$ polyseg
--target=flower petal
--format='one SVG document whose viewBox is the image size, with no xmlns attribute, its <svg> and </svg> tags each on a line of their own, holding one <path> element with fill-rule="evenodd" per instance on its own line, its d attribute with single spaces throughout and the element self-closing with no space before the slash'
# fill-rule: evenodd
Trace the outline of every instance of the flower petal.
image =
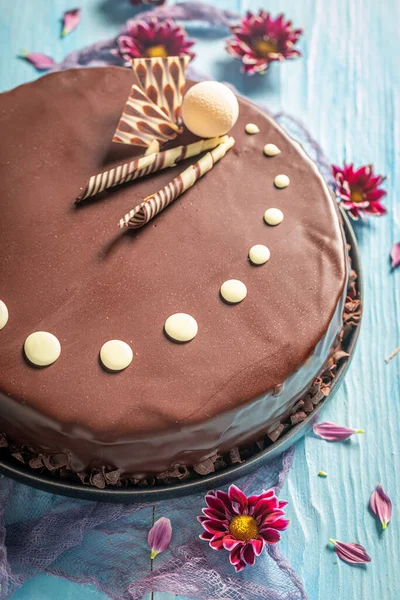
<svg viewBox="0 0 400 600">
<path fill-rule="evenodd" d="M 213 549 L 218 551 L 224 549 L 223 544 L 223 537 L 215 537 L 209 542 L 209 546 Z"/>
<path fill-rule="evenodd" d="M 63 27 L 61 37 L 64 37 L 73 31 L 79 25 L 81 16 L 81 9 L 77 8 L 66 11 L 63 16 Z"/>
<path fill-rule="evenodd" d="M 248 504 L 247 498 L 245 494 L 235 485 L 231 485 L 228 491 L 228 495 L 231 502 L 237 505 L 237 509 L 240 514 L 247 512 Z"/>
<path fill-rule="evenodd" d="M 220 521 L 215 519 L 209 519 L 201 523 L 203 527 L 206 531 L 215 534 L 221 533 L 225 533 L 229 530 L 228 529 L 227 525 Z"/>
<path fill-rule="evenodd" d="M 335 551 L 339 558 L 344 561 L 349 563 L 358 564 L 363 564 L 371 562 L 371 558 L 364 547 L 358 544 L 340 542 L 331 538 L 329 540 L 334 546 Z"/>
<path fill-rule="evenodd" d="M 382 525 L 382 529 L 386 529 L 389 522 L 390 522 L 392 515 L 392 503 L 388 495 L 384 491 L 381 485 L 379 483 L 373 492 L 372 492 L 369 505 L 371 510 L 374 514 L 380 521 Z"/>
<path fill-rule="evenodd" d="M 22 51 L 19 57 L 24 59 L 32 64 L 37 70 L 41 71 L 48 70 L 53 67 L 56 63 L 53 58 L 41 53 Z"/>
<path fill-rule="evenodd" d="M 242 549 L 242 554 L 241 552 L 242 560 L 248 565 L 254 565 L 256 557 L 254 550 L 251 544 L 247 543 Z"/>
<path fill-rule="evenodd" d="M 162 517 L 156 521 L 153 526 L 149 531 L 147 540 L 149 546 L 151 550 L 151 556 L 152 560 L 158 553 L 165 551 L 168 547 L 170 543 L 172 535 L 172 529 L 171 522 L 168 518 Z"/>
<path fill-rule="evenodd" d="M 274 544 L 278 542 L 279 542 L 281 536 L 280 535 L 278 531 L 272 528 L 264 528 L 260 529 L 259 534 L 267 544 Z"/>
<path fill-rule="evenodd" d="M 323 439 L 327 441 L 340 441 L 345 440 L 355 433 L 364 433 L 364 431 L 360 429 L 355 429 L 337 425 L 337 424 L 330 422 L 325 422 L 318 424 L 314 425 L 313 429 L 314 433 Z"/>
<path fill-rule="evenodd" d="M 253 550 L 256 556 L 259 556 L 262 552 L 264 548 L 265 543 L 263 539 L 260 536 L 259 538 L 250 540 L 248 544 L 252 544 Z"/>
<path fill-rule="evenodd" d="M 243 543 L 234 548 L 230 553 L 230 557 L 229 558 L 231 564 L 234 565 L 240 563 L 242 559 L 241 558 L 241 552 L 243 544 Z"/>
<path fill-rule="evenodd" d="M 393 268 L 394 268 L 400 265 L 400 242 L 396 242 L 392 247 L 390 255 L 391 257 L 391 264 Z"/>
<path fill-rule="evenodd" d="M 223 546 L 226 550 L 230 551 L 237 547 L 238 545 L 242 546 L 243 542 L 234 538 L 232 535 L 228 535 L 223 538 Z"/>
</svg>

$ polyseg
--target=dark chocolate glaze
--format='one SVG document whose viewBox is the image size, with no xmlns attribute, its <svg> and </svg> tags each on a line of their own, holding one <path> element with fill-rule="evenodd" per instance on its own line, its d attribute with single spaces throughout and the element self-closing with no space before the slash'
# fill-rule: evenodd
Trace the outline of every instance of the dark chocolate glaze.
<svg viewBox="0 0 400 600">
<path fill-rule="evenodd" d="M 336 205 L 321 175 L 299 146 L 257 107 L 241 99 L 239 121 L 232 131 L 237 145 L 203 178 L 140 231 L 119 232 L 117 220 L 151 193 L 163 187 L 189 163 L 185 163 L 83 202 L 77 208 L 73 202 L 90 176 L 141 153 L 140 149 L 110 142 L 134 78 L 130 70 L 113 68 L 71 70 L 49 75 L 0 96 L 0 216 L 0 297 L 9 308 L 9 322 L 0 333 L 0 429 L 13 440 L 44 451 L 67 452 L 74 471 L 107 464 L 137 476 L 166 470 L 176 463 L 191 464 L 273 429 L 321 370 L 341 328 L 346 282 L 346 251 Z M 40 370 L 28 365 L 21 352 L 25 338 L 36 329 L 52 332 L 61 341 L 62 355 L 54 365 Z M 103 342 L 116 338 L 130 343 L 135 354 L 131 366 L 121 373 L 108 373 L 99 365 L 98 354 Z M 162 332 L 166 318 L 177 311 L 194 315 L 200 328 L 197 337 L 188 344 L 173 344 Z M 248 297 L 239 305 L 228 306 L 219 297 L 220 284 L 233 277 L 247 283 Z M 268 264 L 254 268 L 246 257 L 251 246 L 261 242 L 272 250 Z M 279 227 L 267 227 L 262 215 L 269 206 L 283 209 L 285 219 Z M 284 190 L 274 189 L 273 180 L 278 173 L 288 174 L 292 184 Z M 282 151 L 278 157 L 266 158 L 261 150 L 266 142 L 276 144 Z M 243 132 L 247 122 L 257 123 L 261 132 L 251 137 Z M 195 140 L 186 132 L 174 144 Z M 283 383 L 280 395 L 273 393 Z"/>
</svg>

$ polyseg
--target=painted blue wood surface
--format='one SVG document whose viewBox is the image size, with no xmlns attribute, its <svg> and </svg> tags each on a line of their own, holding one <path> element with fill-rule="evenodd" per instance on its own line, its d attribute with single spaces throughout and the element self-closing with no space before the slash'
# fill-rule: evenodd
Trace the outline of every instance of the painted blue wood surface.
<svg viewBox="0 0 400 600">
<path fill-rule="evenodd" d="M 300 0 L 271 0 L 267 1 L 213 0 L 214 5 L 241 11 L 263 7 L 274 13 L 283 11 L 306 30 L 301 45 L 303 58 L 274 67 L 264 78 L 250 78 L 240 75 L 238 65 L 224 53 L 222 39 L 198 40 L 196 64 L 204 71 L 217 78 L 234 83 L 240 91 L 276 110 L 285 110 L 301 119 L 321 144 L 332 161 L 340 163 L 351 160 L 358 164 L 373 162 L 379 172 L 389 174 L 387 183 L 389 216 L 356 226 L 364 268 L 365 288 L 365 309 L 360 342 L 345 383 L 324 415 L 329 420 L 365 428 L 365 436 L 340 444 L 329 444 L 310 436 L 298 445 L 295 462 L 281 495 L 291 501 L 288 509 L 292 524 L 283 539 L 283 551 L 304 581 L 310 600 L 395 600 L 400 598 L 398 546 L 400 527 L 398 504 L 395 499 L 394 519 L 387 531 L 381 536 L 367 508 L 369 496 L 377 481 L 381 481 L 394 499 L 400 487 L 399 457 L 400 447 L 400 356 L 387 366 L 383 358 L 400 343 L 400 270 L 391 272 L 388 256 L 392 243 L 400 239 L 400 96 L 399 43 L 400 3 L 396 0 L 379 3 L 374 0 Z M 22 48 L 45 52 L 59 60 L 70 51 L 114 34 L 133 9 L 123 0 L 80 0 L 84 10 L 81 26 L 63 41 L 59 39 L 59 16 L 76 3 L 69 0 L 0 0 L 0 89 L 4 90 L 37 77 L 33 67 L 15 58 Z M 27 583 L 13 596 L 14 600 L 105 599 L 104 595 L 89 586 L 84 587 L 43 575 Z M 336 561 L 326 542 L 329 537 L 361 543 L 367 547 L 374 561 L 365 569 L 357 569 Z M 316 477 L 320 469 L 328 472 L 327 480 Z M 159 600 L 172 599 L 168 594 L 157 594 Z"/>
</svg>

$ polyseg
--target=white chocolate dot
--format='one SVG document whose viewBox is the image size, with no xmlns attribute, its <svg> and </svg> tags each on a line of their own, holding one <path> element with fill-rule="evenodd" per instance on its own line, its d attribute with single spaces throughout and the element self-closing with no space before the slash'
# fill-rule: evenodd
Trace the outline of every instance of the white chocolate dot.
<svg viewBox="0 0 400 600">
<path fill-rule="evenodd" d="M 252 263 L 256 265 L 260 265 L 264 264 L 269 260 L 270 256 L 270 250 L 264 245 L 259 244 L 252 247 L 249 252 L 249 258 Z"/>
<path fill-rule="evenodd" d="M 290 180 L 288 176 L 284 174 L 280 174 L 276 176 L 274 180 L 274 184 L 277 188 L 281 189 L 285 188 L 290 185 Z"/>
<path fill-rule="evenodd" d="M 177 313 L 170 316 L 166 321 L 164 326 L 165 332 L 169 338 L 170 338 L 174 341 L 181 342 L 189 342 L 198 334 L 198 326 L 196 320 L 191 315 L 184 313 Z"/>
<path fill-rule="evenodd" d="M 110 340 L 103 344 L 100 351 L 100 359 L 103 365 L 108 369 L 112 371 L 120 371 L 126 368 L 131 364 L 133 357 L 133 353 L 131 347 L 124 341 L 113 339 L 115 340 Z"/>
<path fill-rule="evenodd" d="M 259 133 L 260 131 L 259 127 L 256 124 L 252 123 L 248 123 L 247 125 L 246 123 L 245 130 L 247 134 L 253 135 Z"/>
<path fill-rule="evenodd" d="M 43 367 L 48 366 L 55 362 L 59 358 L 61 351 L 60 341 L 51 333 L 43 331 L 39 331 L 31 334 L 25 339 L 24 348 L 25 354 L 28 360 L 34 365 Z"/>
<path fill-rule="evenodd" d="M 8 311 L 6 304 L 2 301 L 0 299 L 0 330 L 4 328 L 8 321 L 9 314 Z"/>
<path fill-rule="evenodd" d="M 273 157 L 281 153 L 281 150 L 274 144 L 270 143 L 265 145 L 263 151 L 265 155 L 269 157 Z"/>
<path fill-rule="evenodd" d="M 276 226 L 282 222 L 284 217 L 283 213 L 280 209 L 276 208 L 270 208 L 265 211 L 264 215 L 264 219 L 267 224 L 272 226 Z"/>
<path fill-rule="evenodd" d="M 247 294 L 247 289 L 245 284 L 239 280 L 232 279 L 224 282 L 221 287 L 220 290 L 221 295 L 226 302 L 233 304 L 243 301 Z"/>
</svg>

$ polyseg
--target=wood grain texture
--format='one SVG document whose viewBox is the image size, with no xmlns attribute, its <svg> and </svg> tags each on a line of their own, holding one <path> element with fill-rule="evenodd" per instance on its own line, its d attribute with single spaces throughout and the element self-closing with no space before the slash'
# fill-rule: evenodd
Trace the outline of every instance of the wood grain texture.
<svg viewBox="0 0 400 600">
<path fill-rule="evenodd" d="M 304 580 L 310 600 L 397 600 L 400 596 L 397 542 L 400 538 L 400 518 L 396 493 L 400 486 L 399 456 L 400 446 L 400 356 L 387 366 L 383 360 L 400 342 L 400 269 L 392 273 L 388 258 L 392 242 L 400 240 L 400 98 L 399 41 L 400 3 L 394 0 L 379 4 L 374 0 L 301 0 L 274 0 L 264 1 L 214 0 L 216 6 L 245 11 L 263 6 L 273 13 L 284 11 L 305 33 L 300 45 L 303 55 L 302 59 L 273 67 L 264 78 L 250 78 L 239 74 L 239 65 L 224 53 L 222 38 L 203 39 L 198 29 L 187 28 L 198 39 L 196 64 L 203 72 L 232 83 L 243 93 L 277 111 L 284 110 L 303 120 L 333 162 L 353 161 L 358 164 L 373 162 L 379 172 L 390 175 L 387 183 L 389 216 L 356 226 L 364 268 L 365 302 L 362 330 L 357 351 L 343 386 L 324 414 L 324 418 L 365 429 L 365 435 L 343 443 L 329 444 L 310 436 L 298 444 L 295 463 L 281 495 L 290 501 L 288 512 L 293 524 L 284 536 L 283 549 L 289 560 Z M 48 53 L 58 60 L 70 51 L 114 34 L 134 10 L 123 0 L 80 0 L 84 15 L 80 27 L 63 41 L 59 39 L 59 17 L 72 6 L 70 0 L 0 0 L 0 87 L 6 89 L 37 77 L 33 67 L 14 58 L 22 48 Z M 14 600 L 105 599 L 91 586 L 83 587 L 42 575 L 27 583 L 13 596 Z M 393 522 L 382 536 L 367 509 L 369 495 L 379 480 L 395 500 Z M 338 561 L 327 543 L 329 537 L 362 543 L 374 559 L 366 569 L 351 567 Z M 169 594 L 156 594 L 157 600 L 172 600 Z M 320 469 L 329 472 L 326 479 L 317 478 Z"/>
</svg>

